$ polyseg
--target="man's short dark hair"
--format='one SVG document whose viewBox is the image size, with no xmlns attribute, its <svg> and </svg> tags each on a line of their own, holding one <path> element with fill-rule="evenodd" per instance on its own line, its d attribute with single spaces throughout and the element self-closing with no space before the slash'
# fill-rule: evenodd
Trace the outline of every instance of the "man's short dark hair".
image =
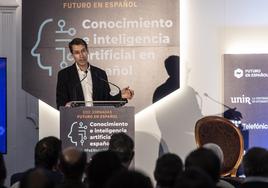
<svg viewBox="0 0 268 188">
<path fill-rule="evenodd" d="M 122 132 L 118 133 L 116 133 L 112 135 L 109 143 L 109 150 L 116 152 L 116 153 L 121 161 L 122 163 L 126 163 L 131 161 L 134 155 L 134 143 L 131 137 L 130 137 L 126 134 Z"/>
<path fill-rule="evenodd" d="M 77 151 L 73 151 L 72 153 L 65 154 L 65 149 L 63 152 L 60 156 L 60 168 L 64 175 L 66 179 L 77 179 L 81 178 L 85 170 L 86 165 L 87 161 L 87 155 L 84 151 L 80 151 L 75 149 L 76 148 L 69 148 Z M 76 154 L 73 153 L 76 152 Z M 75 156 L 76 155 L 78 156 Z"/>
<path fill-rule="evenodd" d="M 75 45 L 83 45 L 86 49 L 87 51 L 88 49 L 87 44 L 83 39 L 79 38 L 74 38 L 69 44 L 69 49 L 72 54 L 73 54 L 73 51 L 72 46 Z"/>
<path fill-rule="evenodd" d="M 156 181 L 159 186 L 165 186 L 172 187 L 174 183 L 177 176 L 181 173 L 183 168 L 183 164 L 181 158 L 175 154 L 169 153 L 167 153 L 162 156 L 158 158 L 156 162 L 156 166 L 154 172 L 154 176 Z"/>
<path fill-rule="evenodd" d="M 42 167 L 50 170 L 57 164 L 61 151 L 62 145 L 61 141 L 58 138 L 51 136 L 41 139 L 36 145 L 35 148 L 35 166 L 38 167 Z"/>
</svg>

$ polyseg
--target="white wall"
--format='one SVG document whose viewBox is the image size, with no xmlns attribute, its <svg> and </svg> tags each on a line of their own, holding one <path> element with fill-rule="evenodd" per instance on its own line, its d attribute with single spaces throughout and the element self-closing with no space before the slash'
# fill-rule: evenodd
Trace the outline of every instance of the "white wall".
<svg viewBox="0 0 268 188">
<path fill-rule="evenodd" d="M 5 156 L 4 155 L 8 173 L 8 177 L 6 180 L 6 185 L 9 185 L 9 176 L 14 173 L 24 170 L 33 166 L 34 157 L 33 152 L 34 146 L 38 138 L 38 130 L 35 128 L 38 124 L 38 112 L 36 99 L 25 93 L 21 88 L 21 1 L 9 0 L 0 0 L 0 56 L 7 57 L 7 83 L 8 87 L 7 92 L 7 140 L 8 148 L 7 153 Z"/>
<path fill-rule="evenodd" d="M 142 111 L 136 115 L 136 167 L 146 172 L 152 176 L 154 165 L 159 152 L 159 143 L 162 138 L 167 145 L 163 144 L 163 150 L 178 153 L 183 159 L 195 146 L 193 130 L 195 121 L 203 115 L 218 114 L 224 110 L 221 106 L 203 95 L 206 93 L 217 101 L 222 101 L 223 85 L 222 54 L 227 53 L 268 53 L 268 0 L 181 0 L 181 66 L 182 88 L 164 99 Z M 14 165 L 11 165 L 9 169 L 16 169 L 29 166 L 31 158 L 24 166 L 20 162 L 22 157 L 22 151 L 29 153 L 31 148 L 25 144 L 32 142 L 37 138 L 36 133 L 33 129 L 33 123 L 26 119 L 26 115 L 21 113 L 27 112 L 27 116 L 36 117 L 34 100 L 21 91 L 20 87 L 21 53 L 20 55 L 21 37 L 20 31 L 21 25 L 21 7 L 18 7 L 16 11 L 16 22 L 17 26 L 15 36 L 17 36 L 15 41 L 10 45 L 9 56 L 12 62 L 9 68 L 9 96 L 15 96 L 14 99 L 9 98 L 9 146 L 9 150 L 20 149 L 16 152 L 8 155 L 8 160 L 17 161 Z M 40 126 L 53 125 L 58 126 L 58 117 L 57 113 L 51 113 L 49 108 L 39 105 L 39 112 Z M 0 52 L 5 48 L 0 40 Z M 45 136 L 46 132 L 40 133 L 41 137 Z M 12 54 L 16 51 L 16 59 Z M 21 5 L 21 0 L 17 3 Z"/>
<path fill-rule="evenodd" d="M 268 5 L 268 1 L 262 0 L 181 0 L 181 42 L 180 47 L 181 61 L 181 66 L 185 66 L 182 74 L 185 86 L 165 99 L 159 104 L 152 106 L 136 115 L 136 160 L 136 167 L 144 170 L 152 176 L 155 162 L 158 152 L 158 142 L 162 135 L 166 141 L 171 152 L 175 152 L 183 158 L 195 147 L 193 132 L 194 125 L 199 116 L 215 114 L 219 114 L 224 111 L 223 107 L 214 101 L 204 96 L 204 92 L 219 102 L 223 102 L 223 67 L 222 56 L 226 53 L 268 53 L 268 12 L 266 9 Z M 195 90 L 195 96 L 202 114 L 199 114 L 196 103 L 191 91 L 187 90 L 188 86 Z"/>
</svg>

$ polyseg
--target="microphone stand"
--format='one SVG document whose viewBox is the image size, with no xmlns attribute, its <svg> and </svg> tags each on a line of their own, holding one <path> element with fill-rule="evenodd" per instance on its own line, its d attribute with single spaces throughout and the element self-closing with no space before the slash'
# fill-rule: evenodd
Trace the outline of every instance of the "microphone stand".
<svg viewBox="0 0 268 188">
<path fill-rule="evenodd" d="M 83 80 L 85 80 L 87 77 L 88 70 L 85 71 L 85 76 L 75 85 L 74 90 L 74 97 L 76 102 L 77 100 L 77 90 L 76 90 L 79 84 L 81 84 Z M 71 107 L 76 107 L 77 105 L 77 103 L 73 102 L 71 103 Z"/>
<path fill-rule="evenodd" d="M 236 109 L 237 109 L 236 107 L 232 108 L 228 106 L 225 104 L 221 103 L 208 95 L 207 93 L 204 93 L 204 96 L 217 103 L 218 104 L 222 105 L 223 106 L 229 110 L 224 111 L 223 114 L 224 117 L 230 120 L 241 120 L 243 117 L 241 113 L 242 112 L 237 111 Z"/>
<path fill-rule="evenodd" d="M 124 105 L 128 102 L 127 99 L 122 99 L 122 97 L 121 90 L 119 86 L 111 82 L 110 82 L 107 80 L 101 77 L 99 77 L 95 72 L 94 76 L 97 76 L 95 77 L 102 81 L 108 84 L 109 85 L 110 84 L 114 86 L 118 89 L 119 93 L 117 94 L 121 96 L 120 97 L 122 102 L 120 102 L 120 103 L 116 105 L 117 104 L 113 105 L 116 107 L 120 107 Z"/>
</svg>

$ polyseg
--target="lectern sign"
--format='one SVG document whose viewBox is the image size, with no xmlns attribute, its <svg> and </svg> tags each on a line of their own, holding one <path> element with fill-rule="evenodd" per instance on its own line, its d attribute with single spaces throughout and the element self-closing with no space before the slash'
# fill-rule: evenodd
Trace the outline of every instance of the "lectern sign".
<svg viewBox="0 0 268 188">
<path fill-rule="evenodd" d="M 90 158 L 94 153 L 102 150 L 106 150 L 108 148 L 110 139 L 112 134 L 116 133 L 123 132 L 127 134 L 134 139 L 134 107 L 123 107 L 119 108 L 111 107 L 77 107 L 75 108 L 61 108 L 60 119 L 60 137 L 63 143 L 63 148 L 70 146 L 73 146 L 81 149 L 87 152 Z"/>
</svg>

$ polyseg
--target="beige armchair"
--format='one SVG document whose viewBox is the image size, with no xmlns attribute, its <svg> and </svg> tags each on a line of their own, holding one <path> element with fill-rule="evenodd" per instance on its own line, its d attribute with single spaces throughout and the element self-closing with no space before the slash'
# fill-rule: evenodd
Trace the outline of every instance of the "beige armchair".
<svg viewBox="0 0 268 188">
<path fill-rule="evenodd" d="M 243 155 L 244 147 L 243 137 L 239 129 L 231 122 L 227 119 L 222 117 L 214 116 L 208 116 L 202 118 L 196 122 L 195 129 L 195 139 L 198 146 L 199 147 L 207 143 L 214 143 L 218 145 L 222 149 L 224 156 L 224 160 L 221 171 L 221 175 L 224 176 L 231 175 L 232 177 L 236 176 L 237 170 L 242 160 Z"/>
</svg>

